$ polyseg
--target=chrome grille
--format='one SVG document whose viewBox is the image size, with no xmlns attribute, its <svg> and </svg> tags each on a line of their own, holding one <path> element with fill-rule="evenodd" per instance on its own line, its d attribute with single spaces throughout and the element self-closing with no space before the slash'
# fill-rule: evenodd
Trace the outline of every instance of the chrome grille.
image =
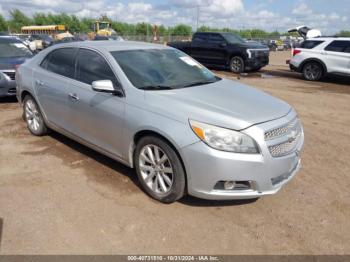
<svg viewBox="0 0 350 262">
<path fill-rule="evenodd" d="M 15 80 L 15 72 L 2 72 L 5 74 L 12 80 Z"/>
<path fill-rule="evenodd" d="M 279 144 L 272 146 L 269 147 L 269 150 L 272 156 L 275 157 L 280 157 L 286 155 L 287 155 L 293 151 L 298 143 L 299 139 L 301 135 L 301 132 L 299 132 L 296 137 L 291 140 L 293 141 L 288 141 L 284 143 Z"/>
<path fill-rule="evenodd" d="M 294 118 L 294 119 L 285 125 L 269 131 L 265 132 L 265 140 L 270 142 L 268 148 L 270 152 L 273 157 L 279 157 L 287 155 L 294 151 L 302 135 L 302 128 L 300 122 L 298 118 Z M 279 142 L 275 144 L 273 142 L 274 139 L 278 140 Z"/>
<path fill-rule="evenodd" d="M 284 136 L 287 134 L 293 129 L 299 125 L 300 127 L 300 124 L 298 118 L 295 118 L 287 124 L 272 130 L 265 132 L 265 140 L 271 140 L 280 137 Z"/>
</svg>

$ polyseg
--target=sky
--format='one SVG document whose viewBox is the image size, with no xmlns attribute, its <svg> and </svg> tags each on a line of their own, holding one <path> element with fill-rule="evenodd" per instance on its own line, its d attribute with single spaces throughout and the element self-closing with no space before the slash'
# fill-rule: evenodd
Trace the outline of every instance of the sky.
<svg viewBox="0 0 350 262">
<path fill-rule="evenodd" d="M 180 23 L 190 24 L 195 30 L 197 25 L 197 15 L 199 12 L 199 26 L 203 25 L 221 28 L 226 27 L 238 29 L 244 29 L 257 28 L 269 31 L 277 30 L 283 32 L 290 28 L 300 25 L 306 25 L 310 27 L 319 29 L 325 34 L 331 34 L 343 30 L 350 30 L 350 0 L 128 0 L 117 1 L 113 0 L 0 0 L 0 14 L 9 17 L 9 10 L 17 8 L 28 15 L 38 12 L 65 13 L 74 14 L 80 17 L 90 17 L 97 18 L 104 13 L 114 20 L 131 23 L 144 22 L 169 26 Z"/>
</svg>

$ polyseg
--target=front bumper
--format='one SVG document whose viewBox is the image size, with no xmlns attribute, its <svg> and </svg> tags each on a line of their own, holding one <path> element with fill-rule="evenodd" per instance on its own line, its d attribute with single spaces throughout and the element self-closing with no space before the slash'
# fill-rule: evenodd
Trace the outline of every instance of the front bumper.
<svg viewBox="0 0 350 262">
<path fill-rule="evenodd" d="M 245 62 L 245 70 L 251 70 L 259 68 L 261 68 L 268 65 L 269 63 L 269 58 L 267 55 L 266 57 L 252 58 L 248 58 Z"/>
<path fill-rule="evenodd" d="M 188 182 L 188 194 L 204 199 L 217 200 L 246 199 L 258 198 L 262 196 L 275 194 L 296 175 L 301 166 L 300 153 L 302 149 L 304 141 L 304 135 L 303 133 L 294 151 L 286 156 L 276 158 L 272 157 L 266 144 L 263 130 L 267 130 L 271 127 L 274 127 L 286 122 L 286 118 L 289 120 L 296 116 L 293 110 L 287 117 L 248 128 L 243 132 L 255 138 L 261 150 L 261 154 L 241 154 L 219 151 L 211 148 L 202 142 L 195 143 L 181 150 L 186 169 Z M 251 188 L 244 190 L 222 190 L 215 189 L 215 185 L 220 181 L 234 181 L 238 182 L 249 181 Z"/>
<path fill-rule="evenodd" d="M 12 96 L 16 96 L 16 82 L 14 78 L 15 71 L 9 70 L 5 70 L 7 71 L 0 71 L 0 97 Z"/>
</svg>

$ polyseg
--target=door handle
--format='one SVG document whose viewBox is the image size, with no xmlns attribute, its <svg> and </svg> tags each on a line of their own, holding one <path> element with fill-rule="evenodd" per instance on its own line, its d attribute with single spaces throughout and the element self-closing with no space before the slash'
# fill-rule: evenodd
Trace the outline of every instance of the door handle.
<svg viewBox="0 0 350 262">
<path fill-rule="evenodd" d="M 322 51 L 321 54 L 323 55 L 327 55 L 327 52 L 326 51 Z"/>
<path fill-rule="evenodd" d="M 36 84 L 39 86 L 43 86 L 44 84 L 44 82 L 40 80 L 36 80 Z"/>
<path fill-rule="evenodd" d="M 79 99 L 79 97 L 75 94 L 69 93 L 68 96 L 73 100 L 78 101 Z"/>
</svg>

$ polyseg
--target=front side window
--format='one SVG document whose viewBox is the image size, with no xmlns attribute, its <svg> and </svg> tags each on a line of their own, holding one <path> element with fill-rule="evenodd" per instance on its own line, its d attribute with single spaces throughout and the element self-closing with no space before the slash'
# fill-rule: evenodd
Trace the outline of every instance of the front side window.
<svg viewBox="0 0 350 262">
<path fill-rule="evenodd" d="M 77 72 L 76 79 L 84 83 L 91 85 L 93 81 L 104 80 L 111 80 L 116 85 L 116 78 L 114 74 L 106 60 L 100 55 L 94 51 L 85 49 L 80 49 L 77 58 Z"/>
<path fill-rule="evenodd" d="M 76 52 L 77 50 L 73 48 L 60 48 L 62 49 L 57 49 L 53 51 L 45 58 L 41 64 L 41 68 L 42 67 L 54 73 L 70 78 L 74 78 L 75 70 L 75 58 Z"/>
<path fill-rule="evenodd" d="M 146 90 L 163 89 L 172 89 L 181 88 L 210 83 L 221 80 L 203 66 L 182 52 L 177 50 L 167 49 L 146 49 L 144 50 L 137 50 L 115 51 L 111 53 L 130 81 L 135 87 Z"/>
<path fill-rule="evenodd" d="M 222 34 L 225 39 L 226 39 L 228 43 L 237 44 L 245 43 L 245 40 L 244 40 L 239 36 L 235 34 L 229 33 L 224 33 Z"/>
<path fill-rule="evenodd" d="M 345 48 L 346 50 L 349 46 L 350 48 L 350 41 L 336 40 L 329 44 L 325 49 L 326 51 L 341 52 L 345 52 Z"/>
</svg>

